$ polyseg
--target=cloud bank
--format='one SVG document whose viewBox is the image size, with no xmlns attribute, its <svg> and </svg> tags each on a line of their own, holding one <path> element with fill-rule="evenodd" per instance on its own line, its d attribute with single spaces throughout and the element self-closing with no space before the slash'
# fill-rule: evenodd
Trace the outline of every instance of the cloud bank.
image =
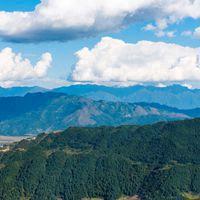
<svg viewBox="0 0 200 200">
<path fill-rule="evenodd" d="M 93 36 L 103 32 L 108 32 L 115 31 L 135 22 L 151 21 L 155 21 L 155 24 L 148 25 L 147 28 L 153 28 L 160 37 L 163 34 L 173 38 L 174 32 L 169 32 L 165 33 L 164 31 L 170 24 L 178 22 L 183 19 L 189 17 L 195 19 L 200 18 L 200 0 L 138 0 L 140 1 L 132 0 L 63 0 L 41 0 L 41 3 L 31 12 L 8 12 L 0 11 L 0 36 L 5 40 L 16 42 L 30 42 L 53 41 L 65 41 L 85 37 Z"/>
<path fill-rule="evenodd" d="M 16 53 L 10 48 L 6 48 L 0 51 L 0 85 L 6 87 L 14 86 L 23 84 L 31 81 L 33 82 L 40 79 L 44 78 L 47 74 L 48 69 L 51 67 L 52 57 L 50 53 L 44 53 L 41 57 L 41 59 L 35 64 L 37 65 L 32 65 L 29 59 L 25 58 L 24 59 L 20 53 Z"/>
<path fill-rule="evenodd" d="M 72 73 L 71 77 L 73 81 L 84 82 L 89 82 L 108 85 L 112 84 L 119 85 L 129 85 L 141 83 L 168 83 L 172 82 L 181 83 L 188 83 L 196 81 L 200 81 L 200 49 L 196 48 L 184 47 L 179 45 L 160 42 L 141 41 L 135 44 L 127 43 L 121 40 L 115 39 L 108 37 L 104 37 L 93 49 L 84 48 L 77 52 L 76 53 L 78 60 Z"/>
</svg>

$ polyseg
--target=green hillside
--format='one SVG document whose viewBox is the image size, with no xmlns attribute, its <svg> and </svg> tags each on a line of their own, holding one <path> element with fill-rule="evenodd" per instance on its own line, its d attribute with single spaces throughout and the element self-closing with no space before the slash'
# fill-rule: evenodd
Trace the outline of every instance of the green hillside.
<svg viewBox="0 0 200 200">
<path fill-rule="evenodd" d="M 14 144 L 8 148 L 1 149 L 0 160 L 0 199 L 5 200 L 29 200 L 73 200 L 98 198 L 108 200 L 114 200 L 126 196 L 133 197 L 134 200 L 136 196 L 143 200 L 174 200 L 198 199 L 200 191 L 200 119 L 164 123 L 160 123 L 152 125 L 138 126 L 103 127 L 95 128 L 69 128 L 63 132 L 57 132 L 49 134 L 40 134 L 35 140 L 25 140 Z"/>
</svg>

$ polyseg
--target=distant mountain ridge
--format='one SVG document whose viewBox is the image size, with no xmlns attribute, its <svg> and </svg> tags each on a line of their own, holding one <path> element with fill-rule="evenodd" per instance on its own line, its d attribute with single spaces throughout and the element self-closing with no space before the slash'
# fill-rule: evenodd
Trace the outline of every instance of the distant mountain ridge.
<svg viewBox="0 0 200 200">
<path fill-rule="evenodd" d="M 33 87 L 16 87 L 6 88 L 0 87 L 0 97 L 4 97 L 17 96 L 23 96 L 27 94 L 28 93 L 46 92 L 47 90 L 47 89 L 40 87 L 35 86 Z"/>
<path fill-rule="evenodd" d="M 174 85 L 165 87 L 145 86 L 139 85 L 128 87 L 110 87 L 98 85 L 72 85 L 69 86 L 57 88 L 50 90 L 44 88 L 36 87 L 26 87 L 4 88 L 0 88 L 0 97 L 17 96 L 23 96 L 27 94 L 27 93 L 44 92 L 50 91 L 54 92 L 63 93 L 70 95 L 81 96 L 95 100 L 101 100 L 117 102 L 119 101 L 122 102 L 136 103 L 137 102 L 156 103 L 169 106 L 174 107 L 181 109 L 191 109 L 195 108 L 200 107 L 200 89 L 190 89 L 186 87 L 179 85 Z"/>
<path fill-rule="evenodd" d="M 36 134 L 45 131 L 49 131 L 62 130 L 70 126 L 98 126 L 107 125 L 116 126 L 126 124 L 147 124 L 162 121 L 180 120 L 189 118 L 200 117 L 199 109 L 189 110 L 181 110 L 174 108 L 157 104 L 139 103 L 112 102 L 100 101 L 96 101 L 82 97 L 68 95 L 60 93 L 47 92 L 45 93 L 30 93 L 22 97 L 0 97 L 0 135 L 13 135 Z"/>
<path fill-rule="evenodd" d="M 94 85 L 71 85 L 73 86 L 63 87 L 57 88 L 52 91 L 56 92 L 60 92 L 65 93 L 71 95 L 77 95 L 82 96 L 96 100 L 115 101 L 127 102 L 134 103 L 139 102 L 156 103 L 166 105 L 172 107 L 176 107 L 180 109 L 190 109 L 200 107 L 200 89 L 190 89 L 186 87 L 179 85 L 174 85 L 165 87 L 145 86 L 138 85 L 129 87 L 110 87 Z"/>
</svg>

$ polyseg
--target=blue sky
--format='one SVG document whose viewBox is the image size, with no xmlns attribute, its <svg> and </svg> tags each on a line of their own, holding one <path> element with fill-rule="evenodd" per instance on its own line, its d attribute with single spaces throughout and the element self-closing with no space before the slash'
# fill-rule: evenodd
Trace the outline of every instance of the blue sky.
<svg viewBox="0 0 200 200">
<path fill-rule="evenodd" d="M 40 3 L 40 0 L 27 0 L 29 1 L 21 0 L 14 0 L 10 1 L 2 0 L 0 2 L 0 8 L 1 10 L 10 11 L 29 11 L 33 10 L 38 3 Z"/>
<path fill-rule="evenodd" d="M 167 29 L 167 31 L 176 31 L 175 34 L 176 36 L 171 38 L 169 37 L 157 37 L 153 31 L 147 31 L 143 30 L 143 27 L 150 23 L 154 24 L 155 22 L 151 20 L 150 21 L 138 22 L 128 25 L 124 28 L 117 31 L 110 31 L 107 33 L 100 33 L 93 37 L 83 38 L 79 38 L 74 40 L 62 42 L 58 41 L 51 41 L 24 43 L 21 41 L 19 43 L 2 40 L 0 43 L 0 50 L 8 47 L 12 48 L 15 53 L 20 52 L 24 57 L 29 59 L 33 64 L 37 62 L 42 54 L 45 52 L 50 52 L 53 58 L 52 67 L 48 72 L 48 77 L 66 80 L 67 76 L 70 74 L 72 66 L 77 62 L 77 60 L 74 54 L 76 52 L 84 47 L 92 48 L 100 41 L 102 37 L 107 36 L 125 41 L 131 43 L 135 43 L 142 40 L 146 40 L 155 42 L 162 41 L 166 43 L 175 43 L 184 46 L 189 46 L 195 48 L 200 46 L 200 40 L 189 36 L 185 36 L 181 35 L 183 31 L 191 30 L 191 31 L 198 27 L 200 23 L 200 18 L 194 19 L 188 17 L 188 18 L 179 21 L 171 25 Z M 35 7 L 41 1 L 37 0 L 14 0 L 10 1 L 6 0 L 0 0 L 0 10 L 9 12 L 18 11 L 33 11 Z"/>
</svg>

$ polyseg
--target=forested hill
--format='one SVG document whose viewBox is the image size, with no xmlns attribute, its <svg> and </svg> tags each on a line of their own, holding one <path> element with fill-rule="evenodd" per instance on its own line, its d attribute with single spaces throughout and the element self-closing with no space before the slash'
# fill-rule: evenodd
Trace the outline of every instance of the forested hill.
<svg viewBox="0 0 200 200">
<path fill-rule="evenodd" d="M 1 149 L 0 170 L 0 199 L 5 200 L 21 199 L 42 200 L 76 200 L 95 197 L 102 198 L 106 200 L 114 200 L 124 196 L 133 196 L 137 195 L 143 200 L 165 200 L 199 199 L 200 189 L 200 119 L 189 120 L 165 123 L 158 123 L 153 125 L 137 126 L 106 127 L 92 128 L 69 128 L 63 132 L 57 132 L 49 134 L 41 134 L 34 140 L 24 140 L 7 148 Z"/>
</svg>

